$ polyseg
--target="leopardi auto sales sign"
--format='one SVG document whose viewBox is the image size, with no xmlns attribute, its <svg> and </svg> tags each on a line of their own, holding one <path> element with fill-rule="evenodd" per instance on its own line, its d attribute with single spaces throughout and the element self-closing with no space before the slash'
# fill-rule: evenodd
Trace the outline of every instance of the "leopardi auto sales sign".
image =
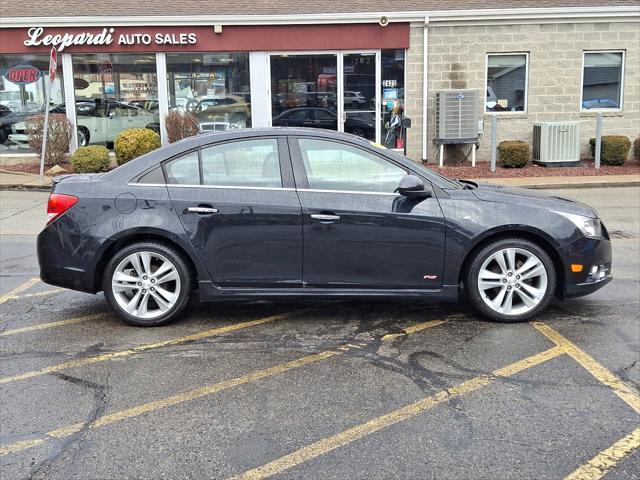
<svg viewBox="0 0 640 480">
<path fill-rule="evenodd" d="M 27 30 L 27 39 L 23 42 L 26 47 L 54 47 L 61 53 L 68 47 L 81 46 L 89 46 L 104 47 L 115 45 L 124 47 L 129 46 L 181 46 L 195 45 L 198 40 L 197 34 L 193 32 L 133 32 L 129 30 L 121 33 L 114 27 L 106 27 L 98 31 L 92 31 L 68 32 L 49 34 L 41 27 L 32 27 Z"/>
</svg>

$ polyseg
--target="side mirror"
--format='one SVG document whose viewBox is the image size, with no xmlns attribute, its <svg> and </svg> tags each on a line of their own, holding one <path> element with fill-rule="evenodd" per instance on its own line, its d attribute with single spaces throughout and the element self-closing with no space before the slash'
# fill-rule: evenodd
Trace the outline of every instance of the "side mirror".
<svg viewBox="0 0 640 480">
<path fill-rule="evenodd" d="M 431 197 L 431 191 L 427 188 L 422 180 L 416 176 L 412 175 L 406 175 L 401 180 L 395 191 L 401 195 L 408 198 L 426 198 Z"/>
</svg>

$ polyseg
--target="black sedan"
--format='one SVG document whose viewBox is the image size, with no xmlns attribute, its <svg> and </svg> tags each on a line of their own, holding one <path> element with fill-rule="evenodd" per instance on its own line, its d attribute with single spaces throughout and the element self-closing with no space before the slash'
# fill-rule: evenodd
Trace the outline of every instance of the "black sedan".
<svg viewBox="0 0 640 480">
<path fill-rule="evenodd" d="M 92 293 L 103 291 L 112 309 L 126 321 L 136 325 L 159 325 L 178 317 L 195 291 L 201 300 L 289 297 L 410 297 L 441 301 L 458 301 L 463 290 L 476 308 L 490 319 L 507 322 L 523 321 L 541 312 L 555 295 L 560 298 L 590 294 L 611 281 L 611 248 L 608 233 L 594 210 L 584 204 L 527 190 L 450 180 L 380 146 L 354 136 L 315 129 L 272 128 L 208 134 L 186 139 L 138 158 L 106 174 L 64 176 L 55 178 L 48 206 L 49 222 L 38 238 L 38 255 L 43 282 Z"/>
</svg>

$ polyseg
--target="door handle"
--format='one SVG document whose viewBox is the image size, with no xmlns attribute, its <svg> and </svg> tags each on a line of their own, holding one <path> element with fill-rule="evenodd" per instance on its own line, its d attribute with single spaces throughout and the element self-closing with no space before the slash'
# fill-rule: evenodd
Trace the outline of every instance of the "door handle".
<svg viewBox="0 0 640 480">
<path fill-rule="evenodd" d="M 324 223 L 331 223 L 341 219 L 342 218 L 338 215 L 328 214 L 311 214 L 311 218 L 317 220 L 319 220 Z"/>
<path fill-rule="evenodd" d="M 218 213 L 218 209 L 210 207 L 198 206 L 196 207 L 188 207 L 187 211 L 190 213 L 205 214 L 213 214 Z"/>
</svg>

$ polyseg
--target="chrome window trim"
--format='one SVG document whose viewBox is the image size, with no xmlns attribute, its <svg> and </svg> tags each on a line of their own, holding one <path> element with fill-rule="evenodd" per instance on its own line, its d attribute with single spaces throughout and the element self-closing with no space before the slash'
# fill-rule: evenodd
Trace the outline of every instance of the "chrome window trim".
<svg viewBox="0 0 640 480">
<path fill-rule="evenodd" d="M 210 185 L 188 184 L 172 184 L 168 183 L 158 184 L 136 183 L 128 183 L 129 186 L 161 187 L 169 187 L 192 188 L 222 189 L 254 190 L 281 191 L 295 191 L 295 188 L 281 187 L 260 187 L 238 186 L 222 186 Z"/>
<path fill-rule="evenodd" d="M 397 193 L 379 192 L 362 191 L 340 190 L 334 190 L 312 189 L 307 189 L 299 188 L 296 190 L 300 192 L 323 193 L 328 193 L 351 194 L 356 194 L 373 195 L 396 196 L 401 196 Z"/>
</svg>

